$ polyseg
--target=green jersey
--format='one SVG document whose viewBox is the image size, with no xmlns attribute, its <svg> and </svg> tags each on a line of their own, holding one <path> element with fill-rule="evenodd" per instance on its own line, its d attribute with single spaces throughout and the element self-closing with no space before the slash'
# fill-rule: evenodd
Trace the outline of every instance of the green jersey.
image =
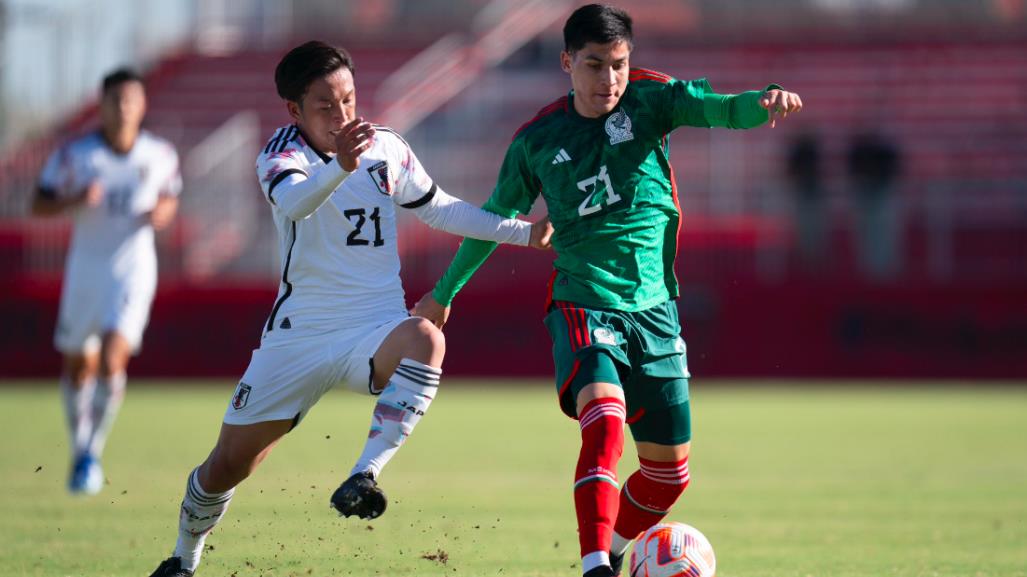
<svg viewBox="0 0 1027 577">
<path fill-rule="evenodd" d="M 669 133 L 679 126 L 749 128 L 765 123 L 769 115 L 759 104 L 760 90 L 734 95 L 715 94 L 706 80 L 681 81 L 654 71 L 633 68 L 625 91 L 614 111 L 600 118 L 584 118 L 574 110 L 573 92 L 543 109 L 517 132 L 506 153 L 496 187 L 485 208 L 508 217 L 529 212 L 539 194 L 544 198 L 554 230 L 552 242 L 556 255 L 550 298 L 592 307 L 632 312 L 644 310 L 678 296 L 678 286 L 674 270 L 680 215 L 677 190 L 669 158 Z M 432 293 L 436 300 L 445 306 L 494 249 L 496 243 L 465 239 L 452 263 Z"/>
</svg>

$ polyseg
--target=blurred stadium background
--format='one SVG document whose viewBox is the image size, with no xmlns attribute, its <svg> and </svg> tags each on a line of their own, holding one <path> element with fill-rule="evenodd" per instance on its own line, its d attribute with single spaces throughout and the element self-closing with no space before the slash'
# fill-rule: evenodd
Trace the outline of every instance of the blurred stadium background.
<svg viewBox="0 0 1027 577">
<path fill-rule="evenodd" d="M 693 373 L 703 377 L 818 377 L 1027 378 L 1027 4 L 1022 0 L 642 0 L 618 2 L 637 20 L 634 63 L 684 78 L 707 77 L 718 92 L 736 92 L 776 82 L 801 94 L 807 109 L 776 127 L 740 132 L 682 129 L 671 139 L 684 216 L 678 261 L 683 322 Z M 561 24 L 576 3 L 562 0 L 446 0 L 347 2 L 335 0 L 0 0 L 0 291 L 0 377 L 56 376 L 60 359 L 50 346 L 70 221 L 29 219 L 28 208 L 42 162 L 58 143 L 95 126 L 97 86 L 104 72 L 127 63 L 145 72 L 149 95 L 148 128 L 178 145 L 185 182 L 180 219 L 159 238 L 160 285 L 143 352 L 129 369 L 132 376 L 239 376 L 274 300 L 280 273 L 273 228 L 252 169 L 257 149 L 288 117 L 272 86 L 273 66 L 289 46 L 315 37 L 346 47 L 354 56 L 360 113 L 403 132 L 435 179 L 450 192 L 481 203 L 489 194 L 506 146 L 516 128 L 570 87 L 558 64 Z M 504 247 L 455 301 L 447 366 L 448 374 L 544 376 L 552 370 L 541 310 L 552 256 Z M 408 301 L 416 300 L 444 269 L 458 242 L 409 219 L 400 234 Z"/>
</svg>

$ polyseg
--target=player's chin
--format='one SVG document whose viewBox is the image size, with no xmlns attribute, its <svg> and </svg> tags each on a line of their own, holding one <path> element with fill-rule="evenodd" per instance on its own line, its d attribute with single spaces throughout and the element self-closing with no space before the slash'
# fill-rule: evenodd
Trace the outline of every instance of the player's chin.
<svg viewBox="0 0 1027 577">
<path fill-rule="evenodd" d="M 596 109 L 602 114 L 606 114 L 614 110 L 619 102 L 619 98 L 612 96 L 599 96 L 594 99 Z"/>
</svg>

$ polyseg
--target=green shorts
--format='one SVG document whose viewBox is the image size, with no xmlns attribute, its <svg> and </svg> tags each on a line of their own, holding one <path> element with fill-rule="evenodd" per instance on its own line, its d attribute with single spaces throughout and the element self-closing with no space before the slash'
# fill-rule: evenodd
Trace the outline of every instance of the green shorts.
<svg viewBox="0 0 1027 577">
<path fill-rule="evenodd" d="M 567 302 L 555 301 L 544 321 L 553 341 L 553 354 L 556 370 L 556 384 L 561 408 L 569 417 L 576 418 L 576 401 L 578 393 L 590 383 L 603 382 L 619 385 L 624 391 L 629 426 L 634 440 L 674 446 L 690 441 L 691 434 L 686 347 L 681 337 L 676 302 L 670 301 L 643 311 L 627 312 L 590 308 Z"/>
</svg>

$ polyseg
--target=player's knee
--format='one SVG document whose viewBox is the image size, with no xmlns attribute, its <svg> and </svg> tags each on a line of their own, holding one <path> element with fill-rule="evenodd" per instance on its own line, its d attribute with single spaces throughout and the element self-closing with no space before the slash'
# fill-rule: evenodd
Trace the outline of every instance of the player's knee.
<svg viewBox="0 0 1027 577">
<path fill-rule="evenodd" d="M 121 351 L 109 350 L 104 350 L 100 357 L 99 373 L 101 377 L 108 378 L 125 372 L 127 363 L 127 357 Z"/>
<path fill-rule="evenodd" d="M 417 318 L 406 322 L 408 334 L 408 344 L 407 357 L 432 366 L 441 366 L 445 353 L 445 337 L 441 330 L 429 321 L 422 318 Z"/>
</svg>

